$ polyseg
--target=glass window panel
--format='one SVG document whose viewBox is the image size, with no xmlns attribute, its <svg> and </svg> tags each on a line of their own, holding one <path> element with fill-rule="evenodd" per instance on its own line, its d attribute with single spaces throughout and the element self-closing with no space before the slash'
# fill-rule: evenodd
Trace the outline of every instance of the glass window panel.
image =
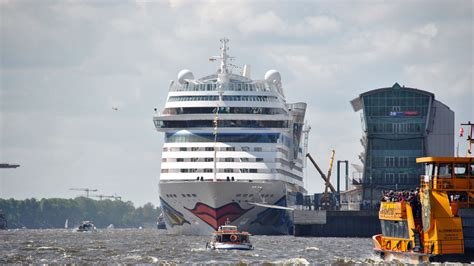
<svg viewBox="0 0 474 266">
<path fill-rule="evenodd" d="M 454 174 L 458 177 L 462 177 L 467 176 L 467 171 L 468 169 L 467 164 L 455 164 L 454 167 Z"/>
<path fill-rule="evenodd" d="M 450 178 L 452 173 L 452 164 L 440 163 L 438 167 L 438 177 L 445 178 Z"/>
</svg>

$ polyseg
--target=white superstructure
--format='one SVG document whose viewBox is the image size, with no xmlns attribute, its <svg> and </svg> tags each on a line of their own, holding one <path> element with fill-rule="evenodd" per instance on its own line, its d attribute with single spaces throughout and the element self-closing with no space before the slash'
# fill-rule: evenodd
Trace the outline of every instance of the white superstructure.
<svg viewBox="0 0 474 266">
<path fill-rule="evenodd" d="M 293 205 L 297 197 L 305 193 L 303 186 L 303 164 L 300 143 L 306 105 L 305 103 L 287 104 L 283 92 L 280 73 L 275 70 L 268 71 L 263 80 L 250 80 L 250 67 L 245 65 L 242 74 L 232 74 L 233 65 L 228 62 L 233 59 L 228 54 L 227 39 L 222 39 L 221 55 L 210 57 L 210 61 L 219 60 L 220 64 L 217 73 L 196 80 L 191 70 L 183 70 L 179 72 L 177 81 L 171 83 L 164 111 L 153 118 L 157 130 L 165 133 L 165 142 L 163 148 L 160 181 L 160 199 L 168 230 L 173 233 L 194 234 L 207 234 L 215 230 L 228 219 L 244 230 L 254 234 L 286 234 L 292 225 L 291 217 L 286 210 L 265 208 L 248 203 L 259 202 L 283 206 Z"/>
</svg>

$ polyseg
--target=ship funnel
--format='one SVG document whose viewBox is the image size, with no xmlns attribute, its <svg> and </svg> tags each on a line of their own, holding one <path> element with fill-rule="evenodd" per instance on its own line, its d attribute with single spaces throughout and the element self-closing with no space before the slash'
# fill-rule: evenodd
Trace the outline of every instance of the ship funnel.
<svg viewBox="0 0 474 266">
<path fill-rule="evenodd" d="M 244 65 L 242 75 L 243 76 L 250 79 L 251 77 L 251 69 L 250 65 Z"/>
</svg>

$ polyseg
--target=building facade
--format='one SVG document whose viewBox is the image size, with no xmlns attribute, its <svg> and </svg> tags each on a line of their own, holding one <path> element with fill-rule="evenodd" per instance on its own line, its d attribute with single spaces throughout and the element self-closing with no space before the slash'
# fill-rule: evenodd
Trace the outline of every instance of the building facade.
<svg viewBox="0 0 474 266">
<path fill-rule="evenodd" d="M 363 151 L 359 156 L 364 166 L 362 178 L 357 183 L 361 185 L 361 209 L 376 208 L 383 191 L 388 190 L 394 190 L 413 189 L 419 186 L 420 180 L 423 170 L 423 165 L 416 164 L 416 157 L 433 156 L 454 156 L 454 112 L 448 107 L 435 99 L 434 94 L 422 90 L 401 86 L 396 82 L 392 87 L 375 89 L 361 94 L 350 102 L 355 112 L 362 110 L 361 116 L 363 133 L 361 140 Z"/>
</svg>

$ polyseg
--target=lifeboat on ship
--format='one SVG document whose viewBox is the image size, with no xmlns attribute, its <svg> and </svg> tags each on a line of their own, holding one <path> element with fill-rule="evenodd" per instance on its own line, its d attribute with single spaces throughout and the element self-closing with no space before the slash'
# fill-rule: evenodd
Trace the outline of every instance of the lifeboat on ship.
<svg viewBox="0 0 474 266">
<path fill-rule="evenodd" d="M 238 230 L 237 226 L 231 225 L 227 221 L 225 225 L 219 226 L 218 230 L 213 233 L 212 240 L 206 244 L 206 248 L 216 250 L 251 250 L 254 248 L 250 242 L 250 234 L 247 232 L 242 232 Z"/>
</svg>

